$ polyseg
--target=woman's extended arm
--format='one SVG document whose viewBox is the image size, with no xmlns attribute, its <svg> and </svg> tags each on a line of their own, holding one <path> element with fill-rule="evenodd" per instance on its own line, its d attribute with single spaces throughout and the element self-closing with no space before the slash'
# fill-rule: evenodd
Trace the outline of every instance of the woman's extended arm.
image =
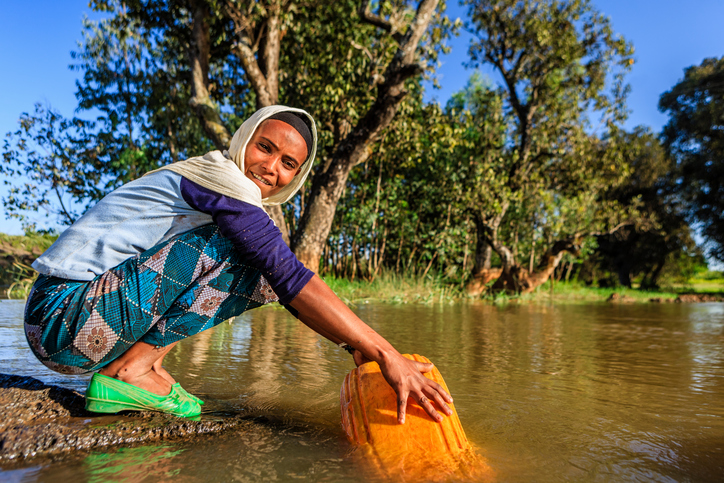
<svg viewBox="0 0 724 483">
<path fill-rule="evenodd" d="M 360 352 L 369 359 L 378 363 L 386 380 L 397 394 L 398 422 L 404 424 L 408 397 L 413 397 L 434 420 L 441 421 L 442 417 L 432 404 L 433 399 L 445 414 L 451 415 L 452 411 L 446 403 L 452 403 L 452 397 L 438 384 L 421 374 L 432 370 L 432 365 L 412 361 L 404 357 L 388 342 L 354 314 L 316 274 L 289 304 L 299 312 L 299 319 L 312 329 L 336 343 L 345 342 Z"/>
<path fill-rule="evenodd" d="M 453 400 L 440 385 L 424 377 L 421 373 L 430 371 L 433 365 L 420 363 L 404 358 L 383 338 L 357 317 L 320 278 L 305 268 L 283 241 L 281 233 L 268 216 L 261 208 L 242 201 L 227 197 L 184 179 L 181 184 L 182 197 L 192 208 L 211 215 L 224 237 L 233 242 L 239 256 L 251 266 L 259 270 L 277 294 L 280 302 L 295 309 L 301 321 L 320 334 L 336 343 L 344 342 L 355 348 L 366 358 L 378 363 L 386 380 L 398 395 L 398 421 L 404 422 L 408 396 L 413 397 L 433 419 L 442 420 L 430 401 L 435 401 L 439 409 L 448 415 L 453 414 L 446 403 Z M 354 360 L 359 364 L 363 360 L 356 351 Z"/>
</svg>

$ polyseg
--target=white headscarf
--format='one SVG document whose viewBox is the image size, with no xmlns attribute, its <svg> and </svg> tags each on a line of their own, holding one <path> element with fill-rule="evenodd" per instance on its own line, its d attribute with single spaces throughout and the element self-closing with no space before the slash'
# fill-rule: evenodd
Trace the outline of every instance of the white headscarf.
<svg viewBox="0 0 724 483">
<path fill-rule="evenodd" d="M 317 141 L 316 126 L 313 117 L 304 110 L 279 105 L 275 105 L 259 109 L 242 124 L 232 138 L 228 151 L 212 151 L 201 157 L 195 157 L 165 166 L 159 169 L 167 169 L 177 173 L 194 182 L 215 192 L 261 207 L 265 205 L 278 205 L 291 199 L 302 186 L 311 170 L 316 151 Z M 245 175 L 244 156 L 247 144 L 260 124 L 269 117 L 283 111 L 290 112 L 306 116 L 313 140 L 309 155 L 303 164 L 299 173 L 284 187 L 277 193 L 262 200 L 260 188 Z"/>
</svg>

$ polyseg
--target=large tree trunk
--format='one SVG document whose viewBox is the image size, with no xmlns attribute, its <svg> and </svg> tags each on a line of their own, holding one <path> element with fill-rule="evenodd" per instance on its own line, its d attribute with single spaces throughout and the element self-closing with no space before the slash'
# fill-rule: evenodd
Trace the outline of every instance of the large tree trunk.
<svg viewBox="0 0 724 483">
<path fill-rule="evenodd" d="M 499 279 L 503 270 L 502 268 L 491 268 L 491 261 L 493 248 L 497 243 L 497 236 L 500 225 L 507 211 L 510 202 L 505 201 L 500 204 L 500 210 L 496 216 L 491 219 L 479 210 L 472 210 L 472 215 L 476 228 L 477 239 L 476 244 L 475 260 L 472 272 L 472 277 L 466 286 L 466 292 L 471 296 L 479 296 L 484 292 L 488 283 L 493 280 Z"/>
<path fill-rule="evenodd" d="M 501 259 L 501 274 L 492 287 L 492 291 L 497 292 L 503 291 L 511 293 L 520 293 L 520 278 L 521 272 L 526 272 L 516 261 L 512 251 L 502 244 L 497 243 L 492 246 Z"/>
<path fill-rule="evenodd" d="M 661 257 L 652 271 L 644 276 L 641 285 L 640 289 L 647 290 L 654 289 L 658 288 L 658 279 L 665 264 L 665 256 Z"/>
<path fill-rule="evenodd" d="M 377 97 L 371 108 L 359 121 L 349 134 L 334 150 L 327 170 L 315 176 L 307 206 L 292 241 L 292 247 L 298 259 L 313 271 L 318 270 L 321 254 L 332 224 L 337 204 L 345 188 L 348 176 L 353 167 L 365 161 L 370 154 L 369 148 L 379 137 L 383 130 L 387 128 L 397 112 L 399 106 L 406 93 L 404 89 L 404 81 L 422 72 L 421 68 L 415 61 L 416 53 L 419 43 L 433 16 L 439 0 L 422 0 L 419 5 L 415 17 L 405 35 L 400 41 L 397 53 L 386 69 L 383 83 L 378 86 Z"/>
<path fill-rule="evenodd" d="M 473 297 L 477 297 L 484 293 L 488 283 L 499 278 L 502 272 L 502 268 L 491 268 L 492 248 L 482 237 L 478 237 L 475 258 L 475 267 L 473 268 L 472 275 L 465 288 L 468 295 Z"/>
<path fill-rule="evenodd" d="M 279 61 L 281 45 L 280 18 L 281 10 L 279 2 L 271 2 L 267 7 L 267 15 L 263 21 L 263 25 L 257 25 L 251 18 L 251 3 L 247 11 L 241 10 L 235 3 L 227 2 L 226 11 L 233 20 L 238 41 L 236 45 L 235 53 L 240 60 L 249 81 L 256 95 L 256 105 L 257 109 L 277 104 L 279 93 Z M 289 231 L 281 206 L 266 206 L 265 210 L 281 232 L 285 243 L 290 244 Z M 261 44 L 261 53 L 257 52 Z"/>
<path fill-rule="evenodd" d="M 486 287 L 489 282 L 498 278 L 502 271 L 500 268 L 491 268 L 492 248 L 486 235 L 487 229 L 485 222 L 479 213 L 475 213 L 473 217 L 476 227 L 477 237 L 474 258 L 474 265 L 472 271 L 472 276 L 466 287 L 466 291 L 469 296 L 475 297 L 479 296 L 485 291 Z"/>
<path fill-rule="evenodd" d="M 570 239 L 556 241 L 544 254 L 536 270 L 532 273 L 516 263 L 512 256 L 512 253 L 505 247 L 498 247 L 503 253 L 507 253 L 503 266 L 503 272 L 492 288 L 497 291 L 506 291 L 510 293 L 530 293 L 549 279 L 559 264 L 565 252 L 577 254 L 579 250 L 579 240 L 577 236 Z"/>
<path fill-rule="evenodd" d="M 629 288 L 632 286 L 630 272 L 629 264 L 628 263 L 624 264 L 620 264 L 617 268 L 617 271 L 619 282 L 622 286 Z"/>
<path fill-rule="evenodd" d="M 190 3 L 193 10 L 193 43 L 189 52 L 192 74 L 192 82 L 193 96 L 190 102 L 200 120 L 205 131 L 217 149 L 224 150 L 229 146 L 231 139 L 231 134 L 222 121 L 217 107 L 210 97 L 208 87 L 208 78 L 210 54 L 210 41 L 208 21 L 208 9 L 203 1 L 195 0 Z"/>
</svg>

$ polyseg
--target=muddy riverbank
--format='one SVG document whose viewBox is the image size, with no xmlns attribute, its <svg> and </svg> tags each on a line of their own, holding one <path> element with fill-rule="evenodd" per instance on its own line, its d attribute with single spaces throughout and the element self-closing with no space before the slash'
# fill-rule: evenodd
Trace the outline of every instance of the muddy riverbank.
<svg viewBox="0 0 724 483">
<path fill-rule="evenodd" d="M 84 395 L 76 391 L 54 385 L 48 385 L 32 377 L 0 374 L 0 457 L 3 466 L 35 457 L 54 457 L 106 447 L 121 447 L 160 441 L 182 440 L 231 430 L 242 431 L 257 425 L 253 421 L 247 420 L 240 415 L 203 415 L 197 421 L 154 412 L 128 412 L 117 415 L 99 415 L 84 410 Z"/>
</svg>

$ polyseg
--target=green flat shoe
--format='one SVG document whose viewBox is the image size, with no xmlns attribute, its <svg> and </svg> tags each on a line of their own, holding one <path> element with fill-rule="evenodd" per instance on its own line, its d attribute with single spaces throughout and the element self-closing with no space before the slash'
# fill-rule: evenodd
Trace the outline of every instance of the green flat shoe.
<svg viewBox="0 0 724 483">
<path fill-rule="evenodd" d="M 199 415 L 201 411 L 200 405 L 194 401 L 180 394 L 176 387 L 172 386 L 171 391 L 167 396 L 161 396 L 113 378 L 96 373 L 92 377 L 86 393 L 86 410 L 101 413 L 114 413 L 125 410 L 138 411 L 159 411 L 182 417 L 194 417 Z"/>
<path fill-rule="evenodd" d="M 178 393 L 190 399 L 200 405 L 205 405 L 204 401 L 192 394 L 188 392 L 177 382 L 177 383 L 173 384 L 173 387 L 175 387 Z"/>
</svg>

